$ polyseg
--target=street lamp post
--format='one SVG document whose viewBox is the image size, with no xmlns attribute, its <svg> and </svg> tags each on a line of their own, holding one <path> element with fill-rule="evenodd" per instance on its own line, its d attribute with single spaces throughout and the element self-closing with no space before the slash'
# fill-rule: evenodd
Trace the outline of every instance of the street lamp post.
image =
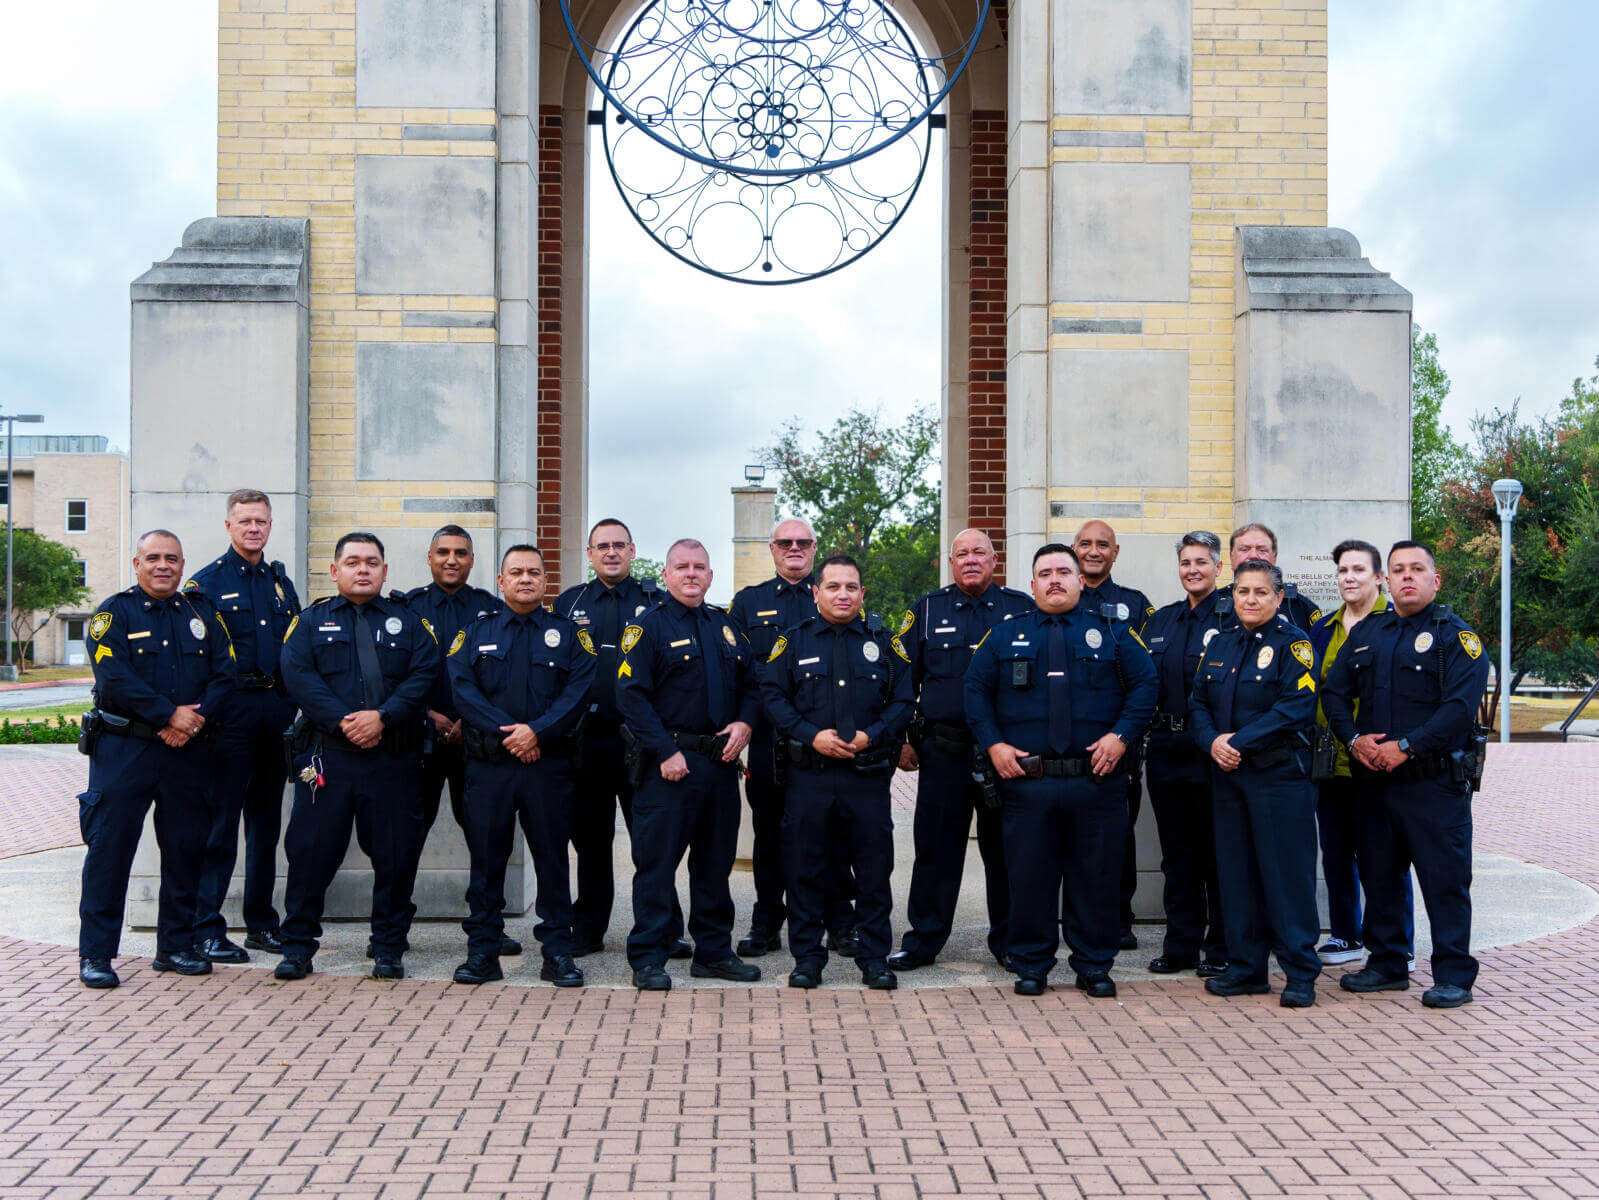
<svg viewBox="0 0 1599 1200">
<path fill-rule="evenodd" d="M 7 465 L 6 470 L 6 521 L 7 527 L 6 552 L 5 641 L 6 645 L 5 664 L 0 670 L 0 681 L 15 682 L 19 674 L 12 657 L 12 620 L 14 541 L 13 535 L 15 506 L 13 465 L 14 423 L 42 423 L 43 417 L 37 414 L 0 414 L 0 421 L 6 422 Z"/>
<path fill-rule="evenodd" d="M 1516 479 L 1499 479 L 1494 482 L 1491 489 L 1501 523 L 1501 573 L 1500 688 L 1500 741 L 1507 744 L 1510 740 L 1511 587 L 1511 539 L 1512 525 L 1524 488 Z"/>
</svg>

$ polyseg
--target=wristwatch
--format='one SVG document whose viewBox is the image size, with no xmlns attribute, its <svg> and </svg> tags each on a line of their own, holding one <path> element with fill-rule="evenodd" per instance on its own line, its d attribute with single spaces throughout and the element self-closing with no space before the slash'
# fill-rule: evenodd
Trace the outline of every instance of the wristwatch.
<svg viewBox="0 0 1599 1200">
<path fill-rule="evenodd" d="M 1407 738 L 1401 737 L 1396 743 L 1398 749 L 1408 758 L 1414 755 L 1410 744 Z"/>
</svg>

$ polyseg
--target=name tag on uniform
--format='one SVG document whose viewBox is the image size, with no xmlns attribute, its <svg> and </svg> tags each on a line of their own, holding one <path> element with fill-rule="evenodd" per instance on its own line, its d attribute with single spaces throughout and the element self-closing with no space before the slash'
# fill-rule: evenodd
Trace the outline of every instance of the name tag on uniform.
<svg viewBox="0 0 1599 1200">
<path fill-rule="evenodd" d="M 668 648 L 677 648 L 691 644 L 692 639 L 686 638 L 671 642 Z"/>
<path fill-rule="evenodd" d="M 153 631 L 142 631 L 140 632 L 130 632 L 127 636 L 128 640 L 133 640 L 150 637 Z"/>
<path fill-rule="evenodd" d="M 933 632 L 941 634 L 944 633 L 952 633 L 957 631 L 955 626 L 944 626 L 940 627 L 936 627 Z"/>
<path fill-rule="evenodd" d="M 1046 673 L 1050 677 L 1061 677 L 1065 675 L 1065 671 L 1053 670 Z"/>
<path fill-rule="evenodd" d="M 1026 647 L 1031 644 L 1025 639 L 1017 639 L 1011 644 L 1015 647 Z"/>
<path fill-rule="evenodd" d="M 335 623 L 319 625 L 319 632 L 335 632 L 340 631 L 341 626 Z"/>
<path fill-rule="evenodd" d="M 239 598 L 240 593 L 230 593 L 228 594 L 224 594 L 219 597 L 220 600 L 227 600 Z"/>
<path fill-rule="evenodd" d="M 778 610 L 765 610 L 763 611 L 759 611 L 755 614 L 760 617 L 773 616 L 778 615 Z"/>
<path fill-rule="evenodd" d="M 812 657 L 798 660 L 796 665 L 801 666 L 815 664 L 821 661 L 819 656 Z"/>
<path fill-rule="evenodd" d="M 490 643 L 492 644 L 480 645 L 477 648 L 477 652 L 482 653 L 497 650 L 497 643 Z"/>
</svg>

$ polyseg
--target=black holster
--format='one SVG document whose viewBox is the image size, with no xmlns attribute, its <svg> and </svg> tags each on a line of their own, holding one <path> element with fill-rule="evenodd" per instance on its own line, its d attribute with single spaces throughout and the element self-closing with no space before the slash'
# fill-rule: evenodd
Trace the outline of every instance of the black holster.
<svg viewBox="0 0 1599 1200">
<path fill-rule="evenodd" d="M 1328 726 L 1317 725 L 1312 733 L 1311 754 L 1311 780 L 1318 782 L 1326 781 L 1335 777 L 1339 747 L 1337 737 Z"/>
<path fill-rule="evenodd" d="M 642 742 L 625 723 L 620 728 L 620 735 L 624 744 L 624 767 L 627 780 L 631 788 L 636 791 L 644 781 L 648 764 L 647 752 Z"/>
<path fill-rule="evenodd" d="M 986 810 L 997 810 L 1003 807 L 1003 798 L 1000 791 L 998 773 L 987 753 L 980 746 L 973 746 L 971 752 L 971 778 L 978 788 L 980 806 Z"/>
</svg>

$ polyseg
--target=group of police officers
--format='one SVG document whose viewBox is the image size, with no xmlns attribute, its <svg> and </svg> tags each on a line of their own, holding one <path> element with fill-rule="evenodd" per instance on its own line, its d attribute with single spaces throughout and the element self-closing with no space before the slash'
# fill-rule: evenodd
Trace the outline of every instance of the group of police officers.
<svg viewBox="0 0 1599 1200">
<path fill-rule="evenodd" d="M 1206 530 L 1183 535 L 1176 550 L 1183 599 L 1159 609 L 1110 577 L 1119 546 L 1101 520 L 1033 555 L 1029 593 L 995 584 L 996 548 L 983 531 L 963 530 L 950 547 L 951 583 L 919 599 L 895 629 L 866 612 L 861 566 L 846 554 L 822 558 L 808 524 L 786 519 L 771 536 L 775 577 L 740 591 L 727 611 L 704 601 L 713 578 L 705 546 L 685 537 L 668 548 L 661 582 L 632 577 L 633 536 L 619 519 L 596 523 L 585 548 L 594 576 L 545 605 L 547 574 L 538 548 L 514 544 L 500 558 L 496 595 L 472 585 L 473 539 L 453 524 L 432 536 L 427 587 L 385 593 L 388 565 L 378 536 L 351 531 L 334 548 L 332 594 L 303 608 L 283 565 L 265 558 L 272 511 L 266 494 L 241 489 L 227 499 L 228 550 L 184 583 L 180 539 L 155 529 L 137 541 L 134 586 L 104 601 L 88 626 L 97 704 L 83 724 L 91 781 L 79 800 L 84 843 L 79 979 L 112 988 L 130 869 L 149 805 L 162 857 L 155 970 L 195 975 L 272 952 L 281 981 L 312 973 L 326 894 L 354 836 L 372 863 L 371 975 L 403 979 L 418 862 L 446 786 L 471 857 L 463 985 L 496 981 L 522 946 L 505 932 L 505 875 L 519 822 L 533 856 L 541 980 L 582 987 L 581 957 L 604 950 L 615 890 L 611 857 L 617 805 L 631 834 L 633 926 L 625 950 L 639 990 L 669 990 L 668 960 L 689 959 L 691 976 L 751 982 L 787 930 L 792 988 L 818 987 L 832 953 L 853 961 L 870 989 L 934 962 L 950 937 L 973 820 L 985 876 L 990 950 L 1024 996 L 1043 993 L 1063 936 L 1077 988 L 1097 999 L 1116 995 L 1110 972 L 1119 951 L 1134 948 L 1132 833 L 1144 771 L 1160 836 L 1167 929 L 1153 973 L 1195 972 L 1215 996 L 1266 993 L 1272 952 L 1286 976 L 1281 1005 L 1310 1006 L 1323 962 L 1353 961 L 1364 937 L 1369 962 L 1339 981 L 1352 993 L 1409 987 L 1412 865 L 1433 923 L 1432 1008 L 1470 1002 L 1470 795 L 1481 766 L 1473 719 L 1489 668 L 1478 637 L 1436 599 L 1440 579 L 1426 546 L 1344 542 L 1333 555 L 1363 587 L 1325 617 L 1281 577 L 1273 531 L 1248 524 L 1230 537 L 1232 585 L 1218 588 L 1222 540 Z M 917 773 L 913 865 L 903 938 L 893 949 L 891 779 L 896 768 Z M 1317 949 L 1318 784 L 1328 881 L 1359 878 L 1365 919 Z M 743 776 L 753 824 L 754 908 L 736 948 L 731 890 Z M 243 821 L 245 944 L 231 942 L 222 913 Z M 272 903 L 283 784 L 293 775 L 283 920 Z M 687 921 L 674 879 L 688 855 Z M 1371 575 L 1385 567 L 1389 594 L 1377 605 Z M 1338 856 L 1325 831 L 1350 827 Z"/>
</svg>

